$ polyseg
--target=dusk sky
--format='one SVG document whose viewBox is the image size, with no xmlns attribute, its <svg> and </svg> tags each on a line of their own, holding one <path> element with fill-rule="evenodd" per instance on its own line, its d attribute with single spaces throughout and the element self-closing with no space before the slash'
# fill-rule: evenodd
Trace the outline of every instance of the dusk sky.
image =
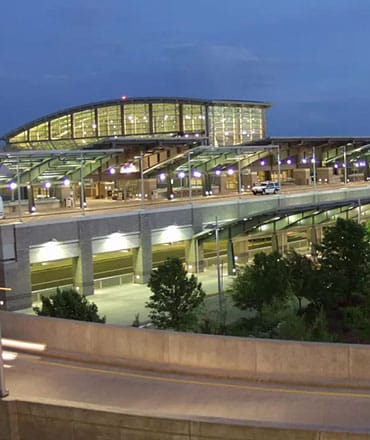
<svg viewBox="0 0 370 440">
<path fill-rule="evenodd" d="M 268 136 L 370 136 L 370 0 L 77 0 L 15 0 L 2 3 L 0 34 L 0 135 L 47 114 L 77 105 L 126 96 L 134 97 L 177 96 L 182 97 L 257 100 L 271 102 L 273 107 L 267 112 Z"/>
</svg>

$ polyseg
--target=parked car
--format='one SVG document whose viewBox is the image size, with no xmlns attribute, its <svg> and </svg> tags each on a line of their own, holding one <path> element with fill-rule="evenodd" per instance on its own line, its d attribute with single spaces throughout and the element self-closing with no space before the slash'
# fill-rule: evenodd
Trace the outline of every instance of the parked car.
<svg viewBox="0 0 370 440">
<path fill-rule="evenodd" d="M 270 182 L 264 181 L 266 182 L 261 182 L 253 185 L 251 189 L 254 195 L 261 194 L 275 194 L 280 190 L 280 186 L 278 182 Z"/>
</svg>

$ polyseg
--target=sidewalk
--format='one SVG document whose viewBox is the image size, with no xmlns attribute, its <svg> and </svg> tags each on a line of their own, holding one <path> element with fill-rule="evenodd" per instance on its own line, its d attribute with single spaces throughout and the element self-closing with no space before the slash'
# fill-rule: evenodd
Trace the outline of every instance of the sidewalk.
<svg viewBox="0 0 370 440">
<path fill-rule="evenodd" d="M 99 316 L 106 316 L 106 323 L 110 324 L 125 325 L 131 325 L 138 313 L 140 323 L 145 323 L 148 319 L 148 309 L 146 309 L 145 304 L 148 300 L 151 292 L 147 285 L 128 283 L 120 285 L 105 288 L 95 289 L 94 295 L 88 297 L 89 301 L 93 302 L 97 305 Z M 202 273 L 196 275 L 207 295 L 213 295 L 218 293 L 218 287 L 217 272 L 215 266 L 207 269 Z M 225 275 L 222 278 L 222 288 L 224 292 L 230 287 L 234 277 Z M 20 310 L 16 311 L 20 313 L 34 314 L 32 308 Z"/>
<path fill-rule="evenodd" d="M 146 322 L 148 319 L 148 309 L 145 308 L 145 304 L 148 300 L 151 292 L 147 285 L 143 285 L 130 283 L 112 287 L 99 289 L 95 289 L 95 294 L 87 298 L 97 305 L 100 317 L 106 315 L 106 323 L 110 324 L 127 325 L 131 325 L 138 313 L 140 322 Z M 217 272 L 215 268 L 209 268 L 204 272 L 196 275 L 207 295 L 218 294 Z M 222 281 L 223 283 L 223 291 L 227 290 L 231 284 L 234 277 L 230 276 L 224 276 Z"/>
</svg>

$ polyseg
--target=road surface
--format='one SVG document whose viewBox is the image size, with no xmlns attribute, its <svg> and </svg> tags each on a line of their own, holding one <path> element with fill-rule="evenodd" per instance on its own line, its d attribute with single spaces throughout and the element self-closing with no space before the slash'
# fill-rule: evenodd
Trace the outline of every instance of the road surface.
<svg viewBox="0 0 370 440">
<path fill-rule="evenodd" d="M 11 393 L 8 399 L 24 398 L 36 401 L 40 398 L 69 401 L 83 405 L 90 404 L 101 405 L 102 409 L 110 407 L 123 412 L 134 413 L 156 416 L 189 417 L 194 416 L 207 419 L 220 418 L 244 421 L 257 421 L 270 426 L 310 427 L 323 430 L 337 429 L 370 432 L 370 390 L 344 389 L 294 386 L 266 383 L 261 383 L 196 376 L 179 375 L 141 370 L 134 370 L 95 364 L 80 363 L 43 357 L 33 354 L 23 354 L 5 350 L 4 356 L 7 387 Z"/>
</svg>

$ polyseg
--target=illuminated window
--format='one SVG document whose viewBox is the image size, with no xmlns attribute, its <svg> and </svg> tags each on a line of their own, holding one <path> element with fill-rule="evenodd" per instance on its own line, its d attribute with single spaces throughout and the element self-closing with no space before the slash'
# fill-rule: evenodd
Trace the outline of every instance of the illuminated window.
<svg viewBox="0 0 370 440">
<path fill-rule="evenodd" d="M 76 113 L 73 114 L 73 129 L 75 138 L 90 138 L 96 136 L 96 129 L 95 112 L 92 108 L 91 110 L 87 110 Z"/>
<path fill-rule="evenodd" d="M 153 116 L 153 129 L 154 133 L 158 133 L 175 132 L 179 131 L 179 105 L 177 104 L 154 103 L 152 106 Z"/>
<path fill-rule="evenodd" d="M 49 139 L 49 135 L 48 122 L 44 122 L 44 123 L 38 125 L 30 129 L 29 132 L 30 141 L 36 141 L 47 140 Z"/>
<path fill-rule="evenodd" d="M 71 121 L 71 115 L 65 115 L 63 116 L 58 118 L 51 121 L 51 139 L 56 139 L 54 140 L 63 139 L 68 139 L 72 138 Z"/>
<path fill-rule="evenodd" d="M 183 123 L 184 131 L 193 133 L 196 132 L 205 132 L 205 107 L 201 105 L 197 105 L 183 104 Z"/>
<path fill-rule="evenodd" d="M 24 131 L 9 139 L 10 144 L 11 143 L 26 142 L 27 140 L 27 131 Z"/>
<path fill-rule="evenodd" d="M 122 135 L 121 111 L 121 107 L 118 105 L 113 106 L 98 108 L 98 136 L 104 137 L 107 136 Z"/>
<path fill-rule="evenodd" d="M 209 111 L 210 127 L 210 137 L 212 145 L 226 145 L 239 144 L 243 142 L 263 138 L 264 132 L 263 120 L 264 114 L 261 108 L 242 106 L 217 105 L 210 107 Z"/>
<path fill-rule="evenodd" d="M 150 132 L 149 115 L 149 104 L 124 104 L 125 129 L 125 134 L 128 135 L 143 134 L 147 134 Z"/>
</svg>

